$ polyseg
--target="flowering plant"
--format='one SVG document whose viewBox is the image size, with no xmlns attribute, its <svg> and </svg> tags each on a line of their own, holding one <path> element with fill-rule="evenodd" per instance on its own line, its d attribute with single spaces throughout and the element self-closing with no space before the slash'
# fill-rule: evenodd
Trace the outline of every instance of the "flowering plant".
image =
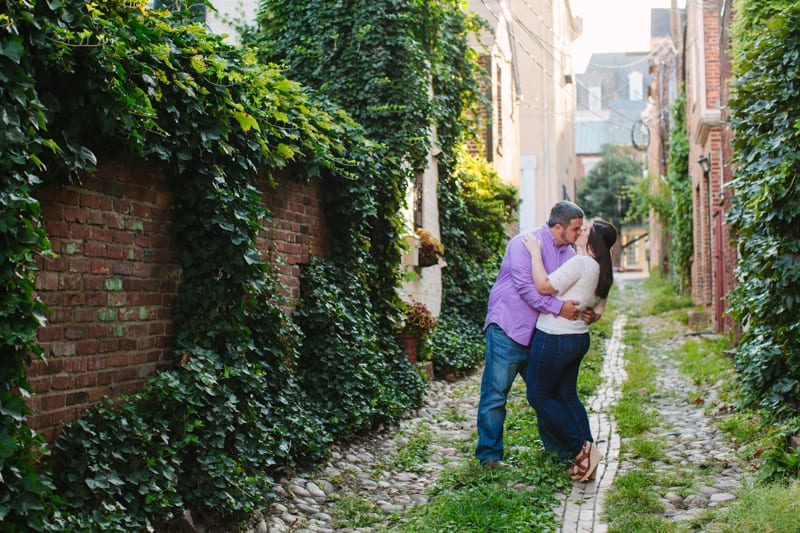
<svg viewBox="0 0 800 533">
<path fill-rule="evenodd" d="M 419 267 L 431 266 L 438 263 L 439 258 L 444 254 L 444 247 L 441 242 L 432 235 L 429 231 L 422 228 L 418 228 L 415 233 L 419 238 Z"/>
<path fill-rule="evenodd" d="M 413 302 L 405 305 L 404 323 L 401 329 L 401 333 L 407 333 L 415 337 L 420 341 L 425 341 L 438 325 L 438 321 L 423 303 L 417 302 Z"/>
</svg>

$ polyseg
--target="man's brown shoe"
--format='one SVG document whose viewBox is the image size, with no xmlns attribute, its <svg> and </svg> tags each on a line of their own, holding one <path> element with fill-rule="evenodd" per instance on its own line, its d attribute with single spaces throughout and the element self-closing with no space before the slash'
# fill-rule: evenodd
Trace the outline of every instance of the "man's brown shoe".
<svg viewBox="0 0 800 533">
<path fill-rule="evenodd" d="M 483 468 L 492 470 L 497 469 L 502 469 L 509 468 L 509 465 L 500 460 L 496 459 L 491 459 L 480 463 Z"/>
</svg>

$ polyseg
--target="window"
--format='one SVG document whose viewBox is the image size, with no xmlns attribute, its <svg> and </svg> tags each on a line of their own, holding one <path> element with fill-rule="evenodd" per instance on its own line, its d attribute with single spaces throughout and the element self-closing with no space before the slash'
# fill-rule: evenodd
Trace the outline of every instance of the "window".
<svg viewBox="0 0 800 533">
<path fill-rule="evenodd" d="M 629 243 L 625 248 L 624 255 L 624 265 L 628 267 L 633 267 L 637 265 L 639 260 L 639 249 L 638 242 Z"/>
<path fill-rule="evenodd" d="M 415 228 L 419 228 L 423 227 L 423 203 L 424 181 L 424 175 L 421 171 L 415 174 L 413 196 L 413 223 Z"/>
<path fill-rule="evenodd" d="M 592 86 L 588 88 L 589 92 L 588 105 L 590 111 L 600 111 L 602 108 L 602 88 L 599 86 Z"/>
<path fill-rule="evenodd" d="M 636 71 L 634 71 L 628 74 L 629 94 L 629 100 L 634 101 L 641 101 L 643 98 L 643 73 Z"/>
</svg>

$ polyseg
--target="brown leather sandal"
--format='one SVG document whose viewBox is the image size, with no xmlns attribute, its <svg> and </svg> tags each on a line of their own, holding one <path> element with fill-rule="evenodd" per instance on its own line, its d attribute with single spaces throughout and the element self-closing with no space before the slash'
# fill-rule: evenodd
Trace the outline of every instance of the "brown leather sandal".
<svg viewBox="0 0 800 533">
<path fill-rule="evenodd" d="M 583 446 L 580 453 L 576 457 L 573 462 L 573 466 L 567 471 L 573 481 L 585 482 L 594 480 L 596 477 L 596 470 L 599 463 L 603 456 L 591 442 L 586 441 Z"/>
</svg>

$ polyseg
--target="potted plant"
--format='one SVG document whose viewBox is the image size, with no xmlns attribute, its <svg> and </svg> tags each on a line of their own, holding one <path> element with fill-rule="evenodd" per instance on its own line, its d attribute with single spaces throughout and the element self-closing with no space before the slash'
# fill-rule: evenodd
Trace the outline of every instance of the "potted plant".
<svg viewBox="0 0 800 533">
<path fill-rule="evenodd" d="M 415 233 L 419 238 L 419 242 L 418 259 L 420 267 L 426 267 L 434 265 L 438 263 L 440 258 L 444 252 L 444 247 L 441 242 L 432 235 L 429 231 L 422 228 L 418 228 Z"/>
<path fill-rule="evenodd" d="M 431 356 L 431 350 L 427 342 L 433 332 L 438 325 L 438 321 L 428 309 L 425 305 L 419 302 L 404 303 L 404 320 L 398 334 L 399 339 L 404 343 L 410 362 L 425 361 L 430 360 Z"/>
</svg>

